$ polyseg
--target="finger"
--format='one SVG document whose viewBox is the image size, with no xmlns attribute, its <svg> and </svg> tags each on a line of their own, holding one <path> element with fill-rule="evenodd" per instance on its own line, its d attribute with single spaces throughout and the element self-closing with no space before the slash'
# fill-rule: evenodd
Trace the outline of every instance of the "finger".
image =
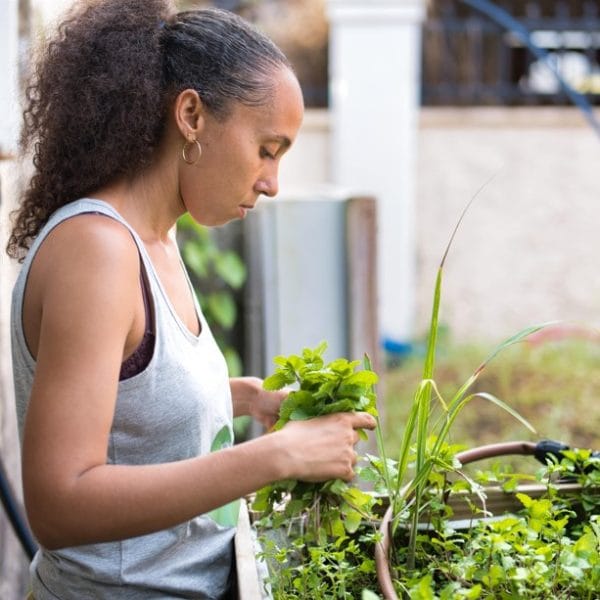
<svg viewBox="0 0 600 600">
<path fill-rule="evenodd" d="M 372 415 L 362 412 L 354 413 L 353 428 L 356 429 L 363 429 L 361 428 L 370 429 L 375 429 L 376 425 L 376 420 Z"/>
<path fill-rule="evenodd" d="M 355 472 L 354 472 L 353 468 L 349 468 L 348 472 L 347 472 L 346 476 L 343 477 L 343 479 L 347 482 L 351 481 L 355 476 Z"/>
</svg>

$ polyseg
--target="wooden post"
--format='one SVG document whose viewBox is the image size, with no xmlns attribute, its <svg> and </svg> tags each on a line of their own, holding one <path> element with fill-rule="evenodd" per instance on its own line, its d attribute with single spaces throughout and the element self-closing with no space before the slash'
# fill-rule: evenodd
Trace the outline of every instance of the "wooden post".
<svg viewBox="0 0 600 600">
<path fill-rule="evenodd" d="M 373 197 L 355 197 L 348 200 L 346 211 L 346 261 L 348 305 L 348 339 L 349 357 L 358 359 L 366 352 L 369 356 L 375 370 L 379 370 L 380 364 L 378 336 L 377 283 L 377 241 L 376 202 Z"/>
<path fill-rule="evenodd" d="M 383 374 L 379 338 L 377 263 L 377 223 L 376 200 L 372 197 L 354 197 L 348 199 L 346 207 L 346 262 L 348 306 L 347 310 L 348 334 L 348 356 L 358 360 L 366 353 L 370 358 L 373 370 L 380 375 L 380 381 L 377 387 L 379 399 L 378 406 L 380 421 L 384 424 L 383 389 Z M 357 449 L 360 455 L 366 453 L 378 454 L 374 435 L 370 435 L 368 442 L 361 442 Z"/>
</svg>

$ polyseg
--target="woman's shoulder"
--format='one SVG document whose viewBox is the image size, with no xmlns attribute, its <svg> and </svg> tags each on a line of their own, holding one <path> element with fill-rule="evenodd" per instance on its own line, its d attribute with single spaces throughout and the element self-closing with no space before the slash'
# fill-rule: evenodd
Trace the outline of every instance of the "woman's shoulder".
<svg viewBox="0 0 600 600">
<path fill-rule="evenodd" d="M 121 285 L 132 278 L 135 283 L 139 272 L 139 253 L 132 234 L 124 224 L 105 214 L 99 213 L 80 213 L 72 216 L 56 224 L 45 236 L 35 255 L 31 269 L 33 275 L 46 280 L 53 277 L 60 280 L 72 278 L 82 282 L 91 280 L 108 285 Z"/>
<path fill-rule="evenodd" d="M 30 348 L 36 357 L 42 329 L 53 333 L 46 338 L 49 344 L 68 344 L 76 349 L 83 339 L 93 335 L 98 345 L 103 340 L 116 340 L 120 344 L 130 328 L 136 313 L 139 294 L 139 256 L 131 234 L 125 226 L 117 221 L 98 214 L 81 214 L 60 222 L 43 237 L 29 266 L 23 291 L 23 323 Z"/>
<path fill-rule="evenodd" d="M 90 260 L 98 261 L 109 260 L 113 258 L 119 258 L 119 263 L 137 255 L 136 244 L 132 233 L 125 224 L 106 213 L 98 212 L 85 212 L 72 215 L 56 224 L 47 235 L 42 245 L 48 247 L 50 252 L 64 255 L 63 258 L 79 258 L 83 255 Z"/>
</svg>

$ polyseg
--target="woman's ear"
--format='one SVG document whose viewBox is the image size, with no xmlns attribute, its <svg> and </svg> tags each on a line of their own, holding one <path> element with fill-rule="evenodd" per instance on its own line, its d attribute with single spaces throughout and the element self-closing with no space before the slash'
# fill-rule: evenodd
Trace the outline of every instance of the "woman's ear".
<svg viewBox="0 0 600 600">
<path fill-rule="evenodd" d="M 174 103 L 174 115 L 176 124 L 183 138 L 187 140 L 192 139 L 196 140 L 204 126 L 205 108 L 198 93 L 192 89 L 186 89 L 179 93 Z"/>
</svg>

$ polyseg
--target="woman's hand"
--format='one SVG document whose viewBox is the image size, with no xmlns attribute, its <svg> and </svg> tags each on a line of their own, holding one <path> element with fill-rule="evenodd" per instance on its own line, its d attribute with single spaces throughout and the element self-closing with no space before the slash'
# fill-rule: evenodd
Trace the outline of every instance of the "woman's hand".
<svg viewBox="0 0 600 600">
<path fill-rule="evenodd" d="M 234 416 L 248 415 L 252 417 L 256 420 L 268 430 L 273 426 L 278 419 L 280 406 L 282 402 L 288 394 L 290 390 L 268 391 L 264 390 L 262 386 L 262 379 L 255 377 L 241 377 L 237 378 L 232 378 L 230 381 L 234 411 Z"/>
<path fill-rule="evenodd" d="M 303 421 L 289 421 L 282 430 L 273 434 L 285 437 L 282 458 L 287 470 L 286 478 L 315 482 L 338 478 L 349 481 L 354 477 L 354 466 L 358 460 L 354 447 L 359 440 L 357 429 L 374 429 L 376 425 L 375 419 L 367 413 L 353 413 L 347 412 L 327 415 Z"/>
</svg>

